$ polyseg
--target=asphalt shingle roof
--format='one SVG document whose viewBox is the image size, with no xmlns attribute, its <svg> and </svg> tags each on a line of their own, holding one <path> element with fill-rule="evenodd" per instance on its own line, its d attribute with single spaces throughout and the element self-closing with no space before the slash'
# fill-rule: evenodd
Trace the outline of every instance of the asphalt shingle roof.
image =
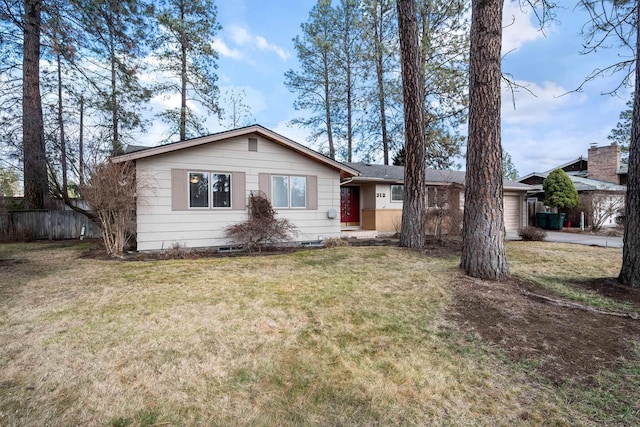
<svg viewBox="0 0 640 427">
<path fill-rule="evenodd" d="M 393 182 L 404 182 L 404 167 L 392 165 L 380 165 L 361 163 L 346 163 L 346 165 L 360 172 L 359 180 L 381 180 Z M 425 181 L 428 183 L 454 183 L 464 185 L 466 172 L 464 171 L 426 169 Z M 504 180 L 503 184 L 505 188 L 526 190 L 532 188 L 529 185 L 509 180 Z"/>
<path fill-rule="evenodd" d="M 625 186 L 599 180 L 572 175 L 568 175 L 573 183 L 576 190 L 580 192 L 585 191 L 619 191 L 621 192 L 626 190 Z M 533 173 L 528 176 L 538 176 L 544 178 L 548 177 L 548 173 Z M 536 185 L 531 187 L 542 191 L 542 185 Z"/>
</svg>

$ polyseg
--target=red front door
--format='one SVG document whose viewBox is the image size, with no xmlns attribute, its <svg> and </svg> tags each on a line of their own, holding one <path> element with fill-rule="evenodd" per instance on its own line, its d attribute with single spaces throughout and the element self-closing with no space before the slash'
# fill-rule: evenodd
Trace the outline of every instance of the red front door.
<svg viewBox="0 0 640 427">
<path fill-rule="evenodd" d="M 347 225 L 360 225 L 359 193 L 359 187 L 355 186 L 343 186 L 341 189 L 341 222 Z"/>
</svg>

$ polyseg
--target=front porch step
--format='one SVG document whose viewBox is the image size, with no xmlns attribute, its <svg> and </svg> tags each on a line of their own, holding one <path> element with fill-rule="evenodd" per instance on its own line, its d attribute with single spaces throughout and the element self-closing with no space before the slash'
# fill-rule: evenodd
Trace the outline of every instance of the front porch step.
<svg viewBox="0 0 640 427">
<path fill-rule="evenodd" d="M 366 239 L 372 239 L 378 237 L 379 233 L 375 230 L 350 229 L 349 229 L 341 231 L 341 237 L 345 238 Z"/>
</svg>

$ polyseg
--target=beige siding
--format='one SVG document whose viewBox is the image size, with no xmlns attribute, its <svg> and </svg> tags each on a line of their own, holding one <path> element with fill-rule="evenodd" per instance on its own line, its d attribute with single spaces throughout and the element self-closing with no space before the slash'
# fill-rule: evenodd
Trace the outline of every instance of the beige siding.
<svg viewBox="0 0 640 427">
<path fill-rule="evenodd" d="M 377 184 L 375 192 L 376 209 L 380 210 L 384 210 L 388 209 L 393 210 L 402 209 L 403 203 L 401 202 L 392 202 L 391 197 L 391 184 Z"/>
<path fill-rule="evenodd" d="M 363 215 L 366 219 L 366 225 L 365 229 L 375 229 L 379 231 L 393 231 L 398 227 L 398 223 L 401 218 L 401 213 L 403 206 L 403 202 L 391 202 L 391 184 L 377 184 L 375 185 L 363 185 L 362 197 Z M 505 227 L 507 231 L 518 231 L 526 220 L 524 208 L 524 192 L 511 192 L 505 191 L 504 196 L 504 215 Z M 462 211 L 464 208 L 464 190 L 461 189 L 459 195 L 459 206 Z M 375 209 L 371 207 L 375 205 Z M 386 213 L 383 211 L 390 211 Z"/>
<path fill-rule="evenodd" d="M 144 251 L 168 248 L 177 243 L 189 247 L 206 247 L 226 245 L 232 243 L 225 240 L 223 234 L 224 227 L 247 219 L 247 210 L 215 209 L 196 209 L 172 210 L 172 169 L 220 172 L 244 172 L 245 190 L 244 201 L 248 200 L 251 191 L 259 191 L 259 174 L 305 175 L 312 176 L 307 185 L 317 181 L 317 209 L 313 209 L 313 203 L 308 203 L 310 209 L 277 209 L 278 215 L 294 222 L 299 230 L 298 240 L 314 240 L 319 238 L 338 237 L 340 233 L 340 219 L 327 219 L 327 211 L 333 209 L 340 210 L 339 172 L 259 136 L 246 136 L 137 160 L 137 165 L 140 182 L 137 217 L 138 223 L 138 249 Z M 258 152 L 248 150 L 248 137 L 258 138 Z M 184 190 L 188 188 L 185 181 Z M 308 196 L 313 192 L 308 190 Z"/>
<path fill-rule="evenodd" d="M 362 185 L 360 191 L 360 196 L 361 198 L 360 203 L 361 209 L 375 209 L 376 200 L 376 196 L 375 192 L 376 190 L 376 186 L 371 184 Z"/>
<path fill-rule="evenodd" d="M 523 197 L 521 194 L 505 193 L 503 198 L 504 212 L 504 222 L 506 231 L 517 231 L 522 227 L 524 211 L 523 207 Z"/>
</svg>

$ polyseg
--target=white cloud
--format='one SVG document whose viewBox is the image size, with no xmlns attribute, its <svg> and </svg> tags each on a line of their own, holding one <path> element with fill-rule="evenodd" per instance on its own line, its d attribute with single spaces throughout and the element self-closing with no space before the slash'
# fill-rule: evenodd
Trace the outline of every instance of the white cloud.
<svg viewBox="0 0 640 427">
<path fill-rule="evenodd" d="M 228 31 L 230 35 L 233 42 L 241 46 L 245 46 L 251 44 L 254 37 L 245 29 L 236 25 L 230 26 Z"/>
<path fill-rule="evenodd" d="M 502 84 L 502 113 L 503 121 L 508 124 L 534 125 L 548 123 L 560 110 L 577 106 L 586 101 L 586 95 L 574 92 L 570 93 L 564 88 L 554 82 L 546 81 L 540 83 L 521 81 L 514 81 L 517 86 L 513 92 L 506 84 Z"/>
<path fill-rule="evenodd" d="M 160 94 L 155 96 L 151 99 L 151 103 L 152 107 L 162 110 L 170 109 L 179 108 L 181 104 L 181 95 L 178 93 L 172 93 L 168 94 Z M 200 109 L 199 104 L 191 100 L 187 100 L 187 106 L 193 111 L 197 113 Z"/>
<path fill-rule="evenodd" d="M 502 50 L 503 55 L 509 52 L 519 49 L 524 43 L 534 41 L 545 36 L 540 30 L 534 12 L 521 6 L 519 1 L 506 1 L 503 10 L 503 27 Z"/>
<path fill-rule="evenodd" d="M 607 141 L 607 135 L 612 127 L 609 123 L 608 116 L 615 116 L 615 107 L 604 106 L 597 102 L 598 94 L 568 92 L 565 88 L 553 82 L 545 81 L 538 83 L 518 81 L 517 83 L 526 86 L 533 94 L 523 89 L 515 93 L 516 106 L 514 110 L 510 91 L 504 86 L 502 92 L 503 99 L 502 114 L 502 141 L 504 149 L 509 152 L 521 176 L 534 171 L 540 172 L 545 171 L 586 154 L 589 144 L 595 142 L 602 144 Z"/>
<path fill-rule="evenodd" d="M 256 36 L 256 41 L 257 47 L 261 50 L 266 51 L 270 51 L 275 52 L 284 62 L 290 57 L 290 53 L 281 47 L 280 46 L 268 43 L 266 39 L 260 36 Z"/>
<path fill-rule="evenodd" d="M 244 28 L 236 25 L 232 25 L 226 31 L 229 35 L 232 42 L 239 46 L 251 49 L 256 49 L 263 52 L 273 52 L 285 62 L 291 55 L 287 50 L 280 46 L 275 44 L 269 43 L 265 37 L 253 34 Z"/>
<path fill-rule="evenodd" d="M 212 46 L 216 52 L 223 56 L 238 60 L 242 60 L 244 57 L 243 53 L 239 50 L 230 48 L 221 38 L 215 38 L 212 44 Z"/>
</svg>

